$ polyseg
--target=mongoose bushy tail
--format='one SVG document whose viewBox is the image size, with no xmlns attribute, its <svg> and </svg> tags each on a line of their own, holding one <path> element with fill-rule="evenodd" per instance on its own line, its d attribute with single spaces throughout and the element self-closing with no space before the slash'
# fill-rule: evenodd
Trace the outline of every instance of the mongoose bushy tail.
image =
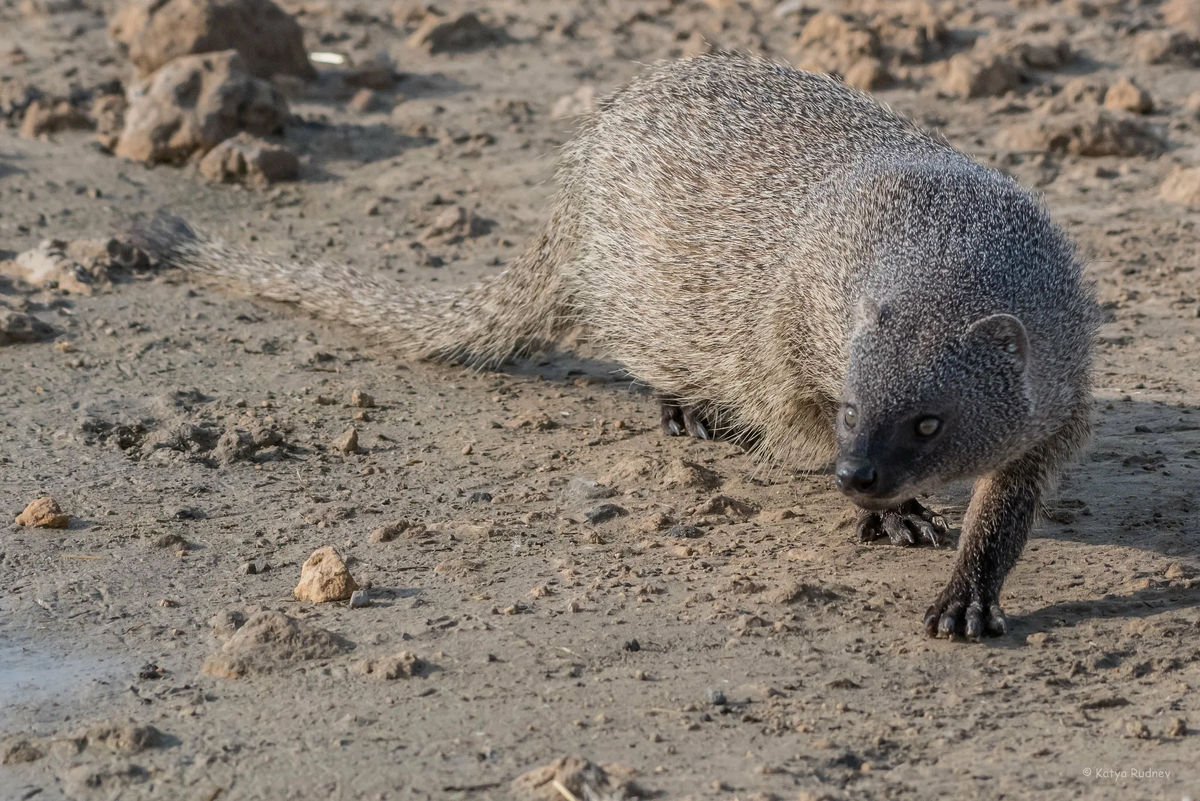
<svg viewBox="0 0 1200 801">
<path fill-rule="evenodd" d="M 466 362 L 478 365 L 496 364 L 508 358 L 547 347 L 557 339 L 569 323 L 564 283 L 556 266 L 570 257 L 572 224 L 560 200 L 525 252 L 505 272 L 477 286 L 444 294 L 404 287 L 334 262 L 286 263 L 212 237 L 163 212 L 133 226 L 132 241 L 143 249 L 195 276 L 198 280 L 275 301 L 293 304 L 318 316 L 361 328 L 379 342 L 418 358 Z"/>
<path fill-rule="evenodd" d="M 974 638 L 1007 630 L 998 597 L 1005 577 L 1019 557 L 1046 492 L 1091 431 L 1090 353 L 1100 319 L 1094 293 L 1070 242 L 1035 197 L 1001 173 L 983 166 L 864 95 L 838 82 L 754 57 L 722 54 L 657 65 L 601 103 L 564 152 L 557 195 L 547 222 L 523 256 L 498 278 L 453 297 L 437 298 L 336 267 L 281 264 L 216 242 L 173 220 L 143 226 L 135 241 L 152 254 L 197 273 L 363 327 L 408 355 L 488 363 L 546 346 L 569 324 L 582 323 L 632 375 L 661 394 L 664 432 L 741 437 L 766 456 L 800 467 L 836 461 L 836 485 L 860 507 L 858 532 L 865 540 L 886 535 L 894 544 L 941 543 L 946 522 L 915 499 L 954 480 L 977 478 L 951 579 L 924 617 L 928 634 Z"/>
</svg>

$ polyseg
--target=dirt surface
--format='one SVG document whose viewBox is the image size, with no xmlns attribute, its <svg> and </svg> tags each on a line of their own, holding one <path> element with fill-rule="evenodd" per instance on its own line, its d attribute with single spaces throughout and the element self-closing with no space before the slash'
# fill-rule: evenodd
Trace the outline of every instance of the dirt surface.
<svg viewBox="0 0 1200 801">
<path fill-rule="evenodd" d="M 54 326 L 49 338 L 0 346 L 0 508 L 11 522 L 37 497 L 52 496 L 70 518 L 66 529 L 7 526 L 0 533 L 0 799 L 527 798 L 535 782 L 510 784 L 521 773 L 573 754 L 609 768 L 607 793 L 634 792 L 619 776 L 662 798 L 1181 798 L 1200 794 L 1196 728 L 1200 726 L 1200 352 L 1200 208 L 1171 202 L 1158 191 L 1177 166 L 1200 166 L 1199 71 L 1183 57 L 1147 57 L 1148 34 L 1188 34 L 1187 3 L 1079 2 L 964 2 L 936 5 L 923 35 L 905 27 L 873 52 L 893 83 L 876 91 L 885 102 L 1038 190 L 1080 244 L 1110 316 L 1097 357 L 1098 440 L 1068 476 L 1003 593 L 1013 633 L 978 644 L 924 639 L 920 617 L 948 576 L 954 551 L 857 544 L 830 475 L 757 464 L 733 445 L 662 437 L 656 403 L 580 332 L 558 353 L 492 373 L 407 362 L 375 347 L 364 333 L 302 317 L 289 309 L 191 287 L 172 271 L 111 269 L 108 280 L 71 293 L 0 280 L 0 304 Z M 339 259 L 408 283 L 463 284 L 516 256 L 550 196 L 554 150 L 570 136 L 571 120 L 554 117 L 635 75 L 640 64 L 720 45 L 841 69 L 854 32 L 794 47 L 821 3 L 500 1 L 473 7 L 502 35 L 473 50 L 432 53 L 409 42 L 408 4 L 293 2 L 309 49 L 366 58 L 387 50 L 402 75 L 392 88 L 353 103 L 328 64 L 313 85 L 287 84 L 292 117 L 278 141 L 300 156 L 300 179 L 258 191 L 206 182 L 195 167 L 147 166 L 106 155 L 86 129 L 20 138 L 18 112 L 0 132 L 0 260 L 34 249 L 42 241 L 109 237 L 132 215 L 165 206 L 224 236 L 287 257 Z M 104 8 L 85 2 L 0 2 L 0 89 L 26 84 L 60 96 L 132 77 L 132 66 L 107 40 Z M 1096 108 L 1063 87 L 1078 78 L 1114 83 L 1124 75 L 1151 96 L 1153 112 L 1127 117 L 1166 151 L 1092 156 L 1062 137 L 1018 149 L 1006 144 Z M 972 76 L 951 73 L 950 59 L 1006 37 L 1053 38 L 1053 54 L 993 75 L 1002 91 L 970 99 Z M 330 545 L 353 578 L 322 576 L 339 594 L 363 586 L 369 606 L 295 600 L 303 562 Z M 931 499 L 958 525 L 969 487 Z M 934 41 L 914 56 L 894 42 Z"/>
</svg>

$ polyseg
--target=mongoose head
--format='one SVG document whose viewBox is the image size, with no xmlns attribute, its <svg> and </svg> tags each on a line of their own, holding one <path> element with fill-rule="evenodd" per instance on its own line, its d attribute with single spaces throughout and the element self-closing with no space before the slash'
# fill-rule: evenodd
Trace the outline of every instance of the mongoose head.
<svg viewBox="0 0 1200 801">
<path fill-rule="evenodd" d="M 888 508 L 951 481 L 982 475 L 1004 463 L 1018 448 L 1031 423 L 1034 402 L 1028 379 L 1030 348 L 1025 326 L 1017 317 L 1004 313 L 984 314 L 954 331 L 927 310 L 923 322 L 900 310 L 909 304 L 877 304 L 866 300 L 860 308 L 843 396 L 836 423 L 837 456 L 836 475 L 840 490 L 864 508 Z"/>
</svg>

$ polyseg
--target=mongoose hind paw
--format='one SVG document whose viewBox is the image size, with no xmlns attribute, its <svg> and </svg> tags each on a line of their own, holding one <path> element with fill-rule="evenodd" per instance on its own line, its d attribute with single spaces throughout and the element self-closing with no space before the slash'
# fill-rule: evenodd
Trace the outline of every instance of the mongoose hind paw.
<svg viewBox="0 0 1200 801">
<path fill-rule="evenodd" d="M 949 528 L 944 518 L 913 499 L 905 502 L 896 508 L 884 511 L 859 510 L 856 523 L 859 542 L 871 542 L 886 535 L 893 545 L 908 547 L 926 543 L 936 548 L 947 544 Z"/>
<path fill-rule="evenodd" d="M 981 593 L 970 591 L 954 591 L 948 588 L 933 606 L 927 610 L 924 621 L 925 632 L 928 636 L 949 639 L 958 635 L 977 642 L 983 636 L 1002 636 L 1008 632 L 1008 624 L 1006 616 L 998 603 L 983 599 Z"/>
<path fill-rule="evenodd" d="M 668 436 L 682 436 L 685 432 L 689 436 L 705 440 L 713 438 L 711 426 L 704 421 L 697 410 L 693 407 L 677 403 L 663 398 L 661 402 L 661 422 L 663 433 Z"/>
</svg>

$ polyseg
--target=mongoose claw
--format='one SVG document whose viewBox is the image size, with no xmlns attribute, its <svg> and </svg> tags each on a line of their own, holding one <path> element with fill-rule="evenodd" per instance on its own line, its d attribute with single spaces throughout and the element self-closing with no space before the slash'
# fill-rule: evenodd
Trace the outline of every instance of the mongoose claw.
<svg viewBox="0 0 1200 801">
<path fill-rule="evenodd" d="M 984 600 L 979 592 L 971 591 L 953 591 L 948 589 L 936 603 L 927 610 L 924 623 L 927 636 L 949 639 L 957 635 L 976 641 L 985 635 L 998 636 L 1006 634 L 1008 630 L 1007 618 L 998 603 Z"/>
<path fill-rule="evenodd" d="M 713 437 L 709 427 L 700 416 L 694 407 L 679 404 L 664 398 L 661 402 L 661 423 L 664 434 L 668 436 L 682 436 L 685 432 L 689 436 L 704 440 L 712 439 Z"/>
<path fill-rule="evenodd" d="M 885 511 L 859 510 L 856 523 L 859 542 L 871 542 L 886 535 L 893 545 L 908 547 L 926 543 L 934 547 L 945 545 L 949 529 L 945 520 L 942 516 L 925 507 L 914 499 L 903 503 L 897 508 Z"/>
</svg>

